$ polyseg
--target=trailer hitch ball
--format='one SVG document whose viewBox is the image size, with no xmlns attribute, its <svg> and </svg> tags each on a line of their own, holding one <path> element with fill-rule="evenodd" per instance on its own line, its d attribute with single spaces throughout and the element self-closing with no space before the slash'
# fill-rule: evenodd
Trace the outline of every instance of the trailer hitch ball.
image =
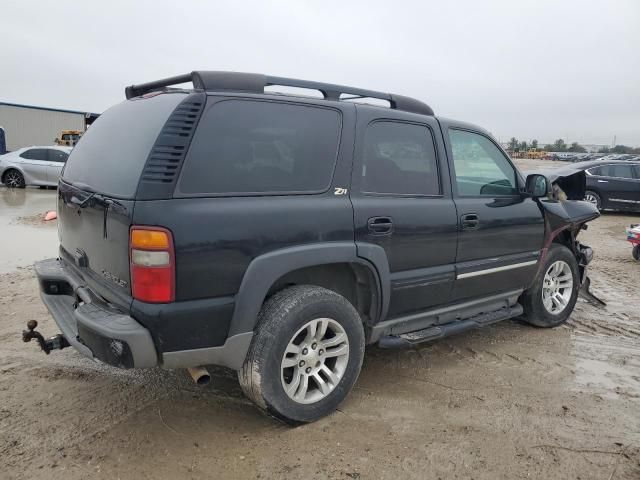
<svg viewBox="0 0 640 480">
<path fill-rule="evenodd" d="M 27 323 L 27 330 L 23 330 L 22 335 L 23 342 L 29 342 L 33 339 L 36 339 L 41 349 L 47 354 L 49 354 L 51 350 L 61 349 L 71 346 L 66 339 L 61 333 L 48 339 L 44 338 L 41 333 L 35 330 L 39 323 L 35 320 L 29 320 Z"/>
</svg>

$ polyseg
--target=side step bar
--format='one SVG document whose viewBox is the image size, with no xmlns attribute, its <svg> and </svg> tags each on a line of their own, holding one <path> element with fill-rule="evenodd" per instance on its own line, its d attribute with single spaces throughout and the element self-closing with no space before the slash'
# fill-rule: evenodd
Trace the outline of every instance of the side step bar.
<svg viewBox="0 0 640 480">
<path fill-rule="evenodd" d="M 440 325 L 429 327 L 425 329 L 407 333 L 395 335 L 387 335 L 380 338 L 378 345 L 382 348 L 407 348 L 417 344 L 435 340 L 476 328 L 481 327 L 523 314 L 523 307 L 519 304 L 509 308 L 503 308 L 497 311 L 482 314 L 463 320 L 455 321 Z"/>
</svg>

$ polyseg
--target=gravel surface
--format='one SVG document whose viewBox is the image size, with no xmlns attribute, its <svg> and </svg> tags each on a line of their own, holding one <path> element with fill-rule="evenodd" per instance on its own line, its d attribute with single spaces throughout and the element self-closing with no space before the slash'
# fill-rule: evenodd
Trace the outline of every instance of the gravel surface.
<svg viewBox="0 0 640 480">
<path fill-rule="evenodd" d="M 24 268 L 0 275 L 0 478 L 130 479 L 218 478 L 331 478 L 342 479 L 503 478 L 640 479 L 640 320 L 638 296 L 640 265 L 632 260 L 630 246 L 624 239 L 624 227 L 640 217 L 606 213 L 581 234 L 581 240 L 595 248 L 596 256 L 591 268 L 592 290 L 607 302 L 607 308 L 597 308 L 580 299 L 568 323 L 556 329 L 536 329 L 512 320 L 406 351 L 391 351 L 368 347 L 362 372 L 353 392 L 336 413 L 314 424 L 291 429 L 263 416 L 242 396 L 234 372 L 212 368 L 212 385 L 197 388 L 184 371 L 143 370 L 127 372 L 92 362 L 69 349 L 46 356 L 33 344 L 23 344 L 19 333 L 28 320 L 36 318 L 44 335 L 58 332 L 40 301 L 32 268 Z"/>
</svg>

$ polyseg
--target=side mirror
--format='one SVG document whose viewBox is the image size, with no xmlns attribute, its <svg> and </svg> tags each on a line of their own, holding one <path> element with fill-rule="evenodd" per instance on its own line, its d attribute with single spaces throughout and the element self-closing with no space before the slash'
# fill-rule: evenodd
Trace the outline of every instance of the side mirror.
<svg viewBox="0 0 640 480">
<path fill-rule="evenodd" d="M 526 181 L 525 190 L 527 194 L 534 198 L 538 198 L 547 196 L 551 190 L 551 184 L 549 180 L 543 175 L 539 174 L 531 174 L 527 176 Z"/>
</svg>

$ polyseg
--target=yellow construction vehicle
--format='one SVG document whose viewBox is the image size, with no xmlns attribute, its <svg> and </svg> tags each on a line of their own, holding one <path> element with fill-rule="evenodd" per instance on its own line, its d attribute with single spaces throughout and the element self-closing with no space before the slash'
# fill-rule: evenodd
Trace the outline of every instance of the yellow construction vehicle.
<svg viewBox="0 0 640 480">
<path fill-rule="evenodd" d="M 542 149 L 535 148 L 531 148 L 525 153 L 525 158 L 538 159 L 545 157 L 547 152 Z"/>
<path fill-rule="evenodd" d="M 76 130 L 62 130 L 59 137 L 54 140 L 56 145 L 64 146 L 68 146 L 72 147 L 76 145 L 83 133 L 82 131 Z"/>
</svg>

